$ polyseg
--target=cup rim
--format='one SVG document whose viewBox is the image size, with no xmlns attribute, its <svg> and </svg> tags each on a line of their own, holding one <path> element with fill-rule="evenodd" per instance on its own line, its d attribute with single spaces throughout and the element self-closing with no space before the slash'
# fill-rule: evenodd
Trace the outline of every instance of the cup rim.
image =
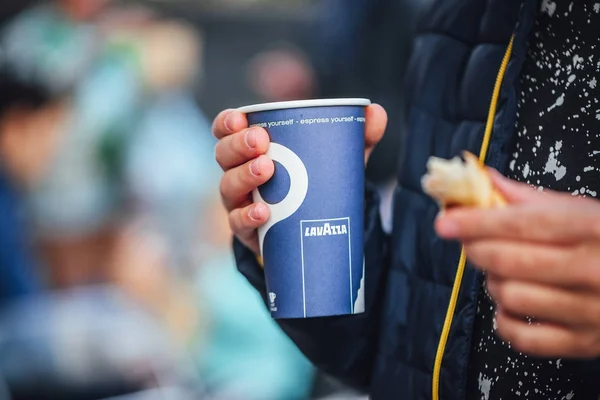
<svg viewBox="0 0 600 400">
<path fill-rule="evenodd" d="M 264 103 L 251 105 L 237 108 L 237 110 L 245 114 L 268 111 L 289 109 L 319 107 L 342 106 L 363 106 L 365 107 L 371 105 L 371 100 L 364 98 L 335 98 L 333 99 L 322 99 L 302 100 Z"/>
</svg>

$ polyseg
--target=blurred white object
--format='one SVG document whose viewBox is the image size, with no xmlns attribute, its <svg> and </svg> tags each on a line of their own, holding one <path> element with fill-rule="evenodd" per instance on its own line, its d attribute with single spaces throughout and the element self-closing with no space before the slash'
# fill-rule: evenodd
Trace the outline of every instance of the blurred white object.
<svg viewBox="0 0 600 400">
<path fill-rule="evenodd" d="M 138 209 L 144 216 L 150 218 L 155 225 L 166 237 L 173 265 L 185 267 L 190 265 L 191 252 L 197 245 L 198 228 L 202 220 L 202 212 L 206 205 L 218 191 L 218 184 L 221 174 L 213 154 L 215 143 L 209 122 L 196 105 L 192 95 L 183 91 L 173 91 L 165 94 L 148 104 L 137 128 L 131 138 L 125 158 L 125 180 L 128 190 Z"/>
<path fill-rule="evenodd" d="M 380 204 L 380 213 L 382 224 L 382 228 L 386 233 L 390 234 L 392 230 L 393 216 L 393 203 L 394 193 L 397 186 L 396 180 L 395 179 L 377 188 L 381 199 Z"/>
<path fill-rule="evenodd" d="M 197 78 L 201 69 L 202 43 L 201 37 L 198 31 L 178 21 L 155 20 L 148 23 L 121 26 L 114 32 L 110 32 L 110 42 L 116 46 L 128 46 L 136 49 L 136 55 L 146 89 L 155 92 L 160 92 L 179 89 L 188 86 Z"/>
<path fill-rule="evenodd" d="M 0 373 L 12 382 L 22 382 L 34 376 L 42 376 L 53 381 L 86 384 L 111 380 L 135 380 L 153 375 L 155 370 L 173 368 L 177 360 L 177 355 L 162 327 L 116 288 L 110 287 L 84 288 L 37 297 L 11 305 L 0 312 Z"/>
<path fill-rule="evenodd" d="M 199 400 L 204 398 L 200 397 L 196 394 L 179 387 L 163 387 L 154 389 L 132 394 L 102 399 L 100 400 Z"/>
</svg>

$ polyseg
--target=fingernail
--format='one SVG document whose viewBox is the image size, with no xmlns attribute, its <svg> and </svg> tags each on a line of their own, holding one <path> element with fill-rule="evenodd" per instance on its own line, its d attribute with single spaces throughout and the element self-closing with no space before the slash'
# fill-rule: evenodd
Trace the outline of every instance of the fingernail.
<svg viewBox="0 0 600 400">
<path fill-rule="evenodd" d="M 257 144 L 256 141 L 256 133 L 254 129 L 250 129 L 252 130 L 247 131 L 244 139 L 245 143 L 248 148 L 255 148 Z"/>
<path fill-rule="evenodd" d="M 230 113 L 225 119 L 224 123 L 227 130 L 231 132 L 233 131 L 234 120 L 233 113 Z"/>
<path fill-rule="evenodd" d="M 261 173 L 260 172 L 259 160 L 257 159 L 250 164 L 250 171 L 252 175 L 256 176 L 260 176 Z"/>
<path fill-rule="evenodd" d="M 251 208 L 249 212 L 249 218 L 254 221 L 259 221 L 261 220 L 261 216 L 259 212 L 258 213 L 258 208 L 255 206 Z"/>
</svg>

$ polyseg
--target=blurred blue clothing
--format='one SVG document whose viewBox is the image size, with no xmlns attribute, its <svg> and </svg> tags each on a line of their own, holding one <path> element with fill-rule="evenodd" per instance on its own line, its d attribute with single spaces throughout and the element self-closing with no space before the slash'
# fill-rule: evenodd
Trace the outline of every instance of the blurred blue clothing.
<svg viewBox="0 0 600 400">
<path fill-rule="evenodd" d="M 214 147 L 216 143 L 211 131 L 211 124 L 196 104 L 192 93 L 186 90 L 174 90 L 162 93 L 146 103 L 130 141 L 125 169 L 128 181 L 134 192 L 152 206 L 168 205 L 182 202 L 197 209 L 199 201 L 208 196 L 212 197 L 220 178 L 220 170 L 214 159 Z"/>
<path fill-rule="evenodd" d="M 0 304 L 35 292 L 37 287 L 37 281 L 34 269 L 34 263 L 27 245 L 26 236 L 23 222 L 20 217 L 18 195 L 8 179 L 0 169 Z"/>
<path fill-rule="evenodd" d="M 208 312 L 209 335 L 204 345 L 199 350 L 200 357 L 199 361 L 200 375 L 207 388 L 219 398 L 253 400 L 283 400 L 308 399 L 311 390 L 313 379 L 313 368 L 292 342 L 280 329 L 271 318 L 260 296 L 244 278 L 237 272 L 232 255 L 227 251 L 220 256 L 213 257 L 212 261 L 202 266 L 197 285 L 203 301 L 200 306 Z"/>
<path fill-rule="evenodd" d="M 211 132 L 211 124 L 196 104 L 192 93 L 182 88 L 164 92 L 155 98 L 147 101 L 133 130 L 124 157 L 123 174 L 128 193 L 135 201 L 139 212 L 150 219 L 166 236 L 171 257 L 171 264 L 184 267 L 192 263 L 190 258 L 198 247 L 197 234 L 204 208 L 213 198 L 218 187 L 221 171 L 214 159 L 213 153 L 216 141 Z"/>
</svg>

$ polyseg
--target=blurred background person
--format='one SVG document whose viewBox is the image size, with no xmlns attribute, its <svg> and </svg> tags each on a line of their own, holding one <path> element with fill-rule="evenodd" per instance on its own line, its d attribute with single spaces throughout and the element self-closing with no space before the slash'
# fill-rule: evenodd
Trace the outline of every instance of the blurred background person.
<svg viewBox="0 0 600 400">
<path fill-rule="evenodd" d="M 158 366 L 171 365 L 171 348 L 161 327 L 139 310 L 133 302 L 110 288 L 73 288 L 75 284 L 108 283 L 103 278 L 110 254 L 114 215 L 122 209 L 118 187 L 110 175 L 114 138 L 131 110 L 131 85 L 119 86 L 136 81 L 126 73 L 114 74 L 100 56 L 103 48 L 93 29 L 70 20 L 57 5 L 47 3 L 24 12 L 4 27 L 1 43 L 3 57 L 3 80 L 13 91 L 3 91 L 3 95 L 12 93 L 3 112 L 2 149 L 3 166 L 11 182 L 21 192 L 21 205 L 32 227 L 30 241 L 42 250 L 36 256 L 38 279 L 47 288 L 69 288 L 69 292 L 43 294 L 39 291 L 3 307 L 0 320 L 0 371 L 5 378 L 13 398 L 95 398 L 134 391 L 149 386 L 156 386 L 154 375 Z M 86 90 L 95 79 L 106 78 L 104 95 L 114 95 L 115 85 L 124 91 L 112 103 L 118 107 L 103 107 L 94 95 L 103 93 Z M 10 235 L 18 230 L 2 224 L 2 234 Z M 2 249 L 10 254 L 16 251 L 15 246 Z M 115 348 L 114 339 L 121 344 Z"/>
<path fill-rule="evenodd" d="M 9 126 L 0 137 L 1 157 L 11 197 L 4 197 L 15 210 L 11 221 L 1 221 L 0 230 L 8 243 L 0 256 L 15 257 L 14 236 L 21 230 L 23 254 L 11 267 L 17 278 L 1 282 L 24 299 L 6 304 L 0 311 L 0 371 L 14 399 L 93 399 L 145 390 L 149 399 L 170 394 L 171 398 L 308 399 L 313 383 L 313 369 L 270 318 L 264 306 L 236 271 L 229 249 L 230 234 L 215 194 L 220 175 L 213 159 L 214 142 L 208 120 L 196 103 L 203 61 L 203 39 L 199 30 L 138 5 L 123 7 L 117 1 L 64 0 L 43 2 L 19 15 L 4 26 L 0 40 L 7 70 L 23 101 L 19 107 L 7 108 L 2 126 Z"/>
<path fill-rule="evenodd" d="M 54 135 L 45 135 L 38 129 L 48 127 L 48 121 L 61 120 L 62 107 L 55 104 L 46 108 L 50 94 L 33 86 L 6 78 L 7 72 L 3 59 L 0 77 L 0 228 L 0 302 L 4 303 L 34 293 L 38 288 L 39 283 L 37 278 L 31 249 L 29 245 L 22 215 L 22 193 L 24 188 L 40 174 L 39 160 L 46 159 L 54 146 Z M 6 7 L 0 8 L 3 24 L 18 8 L 14 3 L 7 3 Z M 38 146 L 30 146 L 34 141 Z"/>
</svg>

